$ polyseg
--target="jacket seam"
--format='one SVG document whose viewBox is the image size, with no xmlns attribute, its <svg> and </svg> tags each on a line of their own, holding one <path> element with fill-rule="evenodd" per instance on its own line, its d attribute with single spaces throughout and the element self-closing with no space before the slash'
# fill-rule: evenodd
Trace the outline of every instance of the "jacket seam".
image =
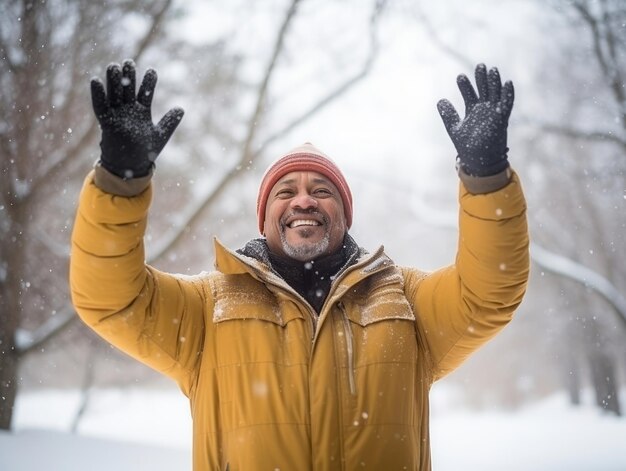
<svg viewBox="0 0 626 471">
<path fill-rule="evenodd" d="M 222 434 L 223 433 L 227 434 L 232 433 L 243 430 L 248 429 L 259 427 L 271 426 L 284 425 L 289 425 L 293 426 L 306 427 L 311 425 L 310 422 L 264 422 L 262 423 L 258 423 L 241 426 L 232 428 L 228 430 L 223 430 Z"/>
</svg>

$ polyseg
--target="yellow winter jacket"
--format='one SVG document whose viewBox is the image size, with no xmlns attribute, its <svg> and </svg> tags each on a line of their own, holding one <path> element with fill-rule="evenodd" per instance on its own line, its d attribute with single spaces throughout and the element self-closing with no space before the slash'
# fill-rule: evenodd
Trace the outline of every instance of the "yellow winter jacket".
<svg viewBox="0 0 626 471">
<path fill-rule="evenodd" d="M 307 302 L 262 263 L 229 250 L 216 241 L 216 271 L 191 277 L 167 274 L 145 265 L 143 238 L 151 195 L 151 187 L 135 197 L 114 196 L 97 188 L 90 173 L 82 191 L 73 233 L 70 277 L 73 302 L 81 318 L 110 343 L 175 380 L 189 398 L 193 420 L 193 461 L 195 470 L 421 470 L 430 470 L 429 417 L 428 393 L 433 381 L 447 374 L 509 322 L 524 293 L 528 275 L 528 241 L 524 198 L 516 175 L 501 191 L 472 196 L 460 185 L 460 242 L 455 265 L 430 273 L 396 266 L 381 250 L 363 256 L 336 279 L 318 317 Z"/>
</svg>

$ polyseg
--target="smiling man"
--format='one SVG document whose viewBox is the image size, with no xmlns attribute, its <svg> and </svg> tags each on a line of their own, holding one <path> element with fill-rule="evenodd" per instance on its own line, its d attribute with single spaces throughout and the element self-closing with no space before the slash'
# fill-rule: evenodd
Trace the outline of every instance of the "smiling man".
<svg viewBox="0 0 626 471">
<path fill-rule="evenodd" d="M 150 111 L 157 73 L 149 69 L 135 95 L 135 65 L 130 61 L 107 68 L 107 88 L 97 79 L 92 82 L 93 107 L 102 131 L 101 160 L 87 177 L 81 194 L 72 239 L 70 278 L 73 303 L 82 319 L 109 342 L 176 381 L 190 401 L 194 432 L 194 470 L 430 470 L 428 393 L 433 382 L 447 374 L 506 325 L 525 294 L 529 266 L 526 207 L 519 180 L 508 164 L 507 127 L 513 101 L 513 86 L 509 81 L 502 86 L 497 69 L 476 68 L 477 92 L 463 74 L 457 80 L 467 109 L 463 120 L 445 99 L 437 107 L 458 153 L 459 195 L 459 245 L 455 263 L 430 273 L 396 264 L 380 248 L 369 253 L 350 237 L 354 206 L 348 182 L 334 162 L 311 144 L 302 144 L 274 162 L 263 175 L 257 199 L 257 218 L 260 235 L 235 252 L 216 242 L 216 270 L 193 277 L 168 274 L 145 264 L 143 239 L 151 197 L 154 162 L 182 118 L 182 109 L 172 109 L 154 126 Z"/>
<path fill-rule="evenodd" d="M 274 163 L 267 171 L 262 181 L 257 203 L 259 229 L 266 237 L 270 251 L 301 261 L 307 261 L 336 252 L 342 243 L 352 218 L 352 197 L 347 183 L 340 170 L 319 150 L 308 143 L 291 151 L 288 155 Z"/>
</svg>

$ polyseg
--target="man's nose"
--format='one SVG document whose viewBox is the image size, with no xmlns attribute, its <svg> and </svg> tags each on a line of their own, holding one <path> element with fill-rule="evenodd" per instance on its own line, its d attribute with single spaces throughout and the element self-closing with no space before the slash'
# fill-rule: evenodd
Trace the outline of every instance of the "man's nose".
<svg viewBox="0 0 626 471">
<path fill-rule="evenodd" d="M 296 208 L 308 210 L 317 208 L 318 204 L 317 200 L 310 195 L 309 193 L 305 192 L 300 192 L 292 199 L 291 204 L 291 208 Z"/>
</svg>

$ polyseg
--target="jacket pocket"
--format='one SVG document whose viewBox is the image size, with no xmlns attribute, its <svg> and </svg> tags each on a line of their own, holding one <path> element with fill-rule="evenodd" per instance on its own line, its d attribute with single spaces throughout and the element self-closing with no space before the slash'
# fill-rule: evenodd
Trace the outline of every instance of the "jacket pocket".
<svg viewBox="0 0 626 471">
<path fill-rule="evenodd" d="M 408 302 L 399 296 L 395 299 L 373 299 L 371 303 L 346 303 L 342 305 L 346 317 L 349 322 L 345 330 L 349 332 L 353 344 L 351 361 L 356 369 L 372 364 L 389 364 L 393 363 L 416 364 L 418 352 L 415 317 Z"/>
<path fill-rule="evenodd" d="M 290 304 L 247 293 L 246 297 L 223 297 L 217 300 L 213 317 L 217 366 L 236 364 L 241 365 L 257 363 L 268 363 L 281 364 L 304 363 L 309 341 L 304 316 Z"/>
<path fill-rule="evenodd" d="M 303 424 L 308 420 L 308 396 L 304 388 L 307 383 L 308 359 L 311 346 L 309 328 L 304 316 L 293 303 L 276 299 L 271 293 L 249 291 L 245 293 L 233 290 L 228 292 L 222 291 L 216 300 L 213 318 L 213 338 L 211 344 L 206 346 L 214 352 L 221 424 L 225 433 L 234 434 L 251 427 L 282 423 Z"/>
<path fill-rule="evenodd" d="M 264 288 L 242 284 L 234 284 L 230 285 L 222 285 L 215 295 L 215 303 L 213 313 L 213 322 L 217 324 L 231 320 L 239 320 L 254 319 L 273 323 L 282 326 L 294 318 L 302 317 L 301 313 L 295 309 L 284 308 L 284 302 L 279 302 L 273 294 Z"/>
<path fill-rule="evenodd" d="M 405 320 L 415 322 L 415 316 L 404 292 L 402 275 L 395 270 L 389 274 L 371 279 L 359 286 L 351 298 L 352 309 L 347 310 L 350 321 L 364 327 L 379 322 Z"/>
</svg>

